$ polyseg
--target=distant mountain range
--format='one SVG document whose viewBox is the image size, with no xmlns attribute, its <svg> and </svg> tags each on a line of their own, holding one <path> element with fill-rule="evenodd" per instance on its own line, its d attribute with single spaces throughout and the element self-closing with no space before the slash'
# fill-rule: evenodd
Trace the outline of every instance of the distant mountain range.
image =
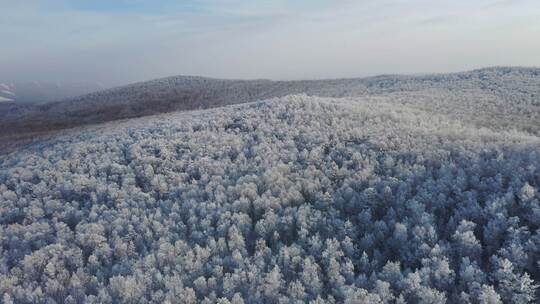
<svg viewBox="0 0 540 304">
<path fill-rule="evenodd" d="M 53 101 L 57 101 L 78 96 L 105 89 L 105 88 L 102 84 L 90 82 L 66 83 L 31 82 L 24 83 L 19 82 L 17 83 L 0 83 L 0 102 L 15 102 L 21 104 L 41 104 Z"/>
<path fill-rule="evenodd" d="M 434 111 L 445 113 L 445 103 L 452 101 L 467 115 L 479 107 L 486 113 L 497 113 L 502 121 L 518 118 L 533 132 L 538 132 L 537 128 L 526 119 L 537 119 L 521 113 L 540 106 L 540 68 L 524 68 L 494 67 L 459 73 L 415 76 L 387 75 L 368 78 L 292 81 L 248 80 L 227 80 L 188 76 L 177 76 L 154 80 L 101 91 L 65 100 L 43 104 L 0 103 L 0 136 L 13 136 L 13 134 L 40 132 L 121 119 L 184 110 L 202 109 L 249 102 L 302 93 L 309 95 L 328 97 L 357 97 L 366 96 L 384 98 L 391 102 L 411 104 L 422 109 L 429 108 Z M 2 98 L 20 100 L 19 90 L 3 84 L 4 94 Z M 479 120 L 479 125 L 490 125 L 476 114 L 471 119 Z M 509 103 L 514 105 L 503 115 L 500 108 Z"/>
</svg>

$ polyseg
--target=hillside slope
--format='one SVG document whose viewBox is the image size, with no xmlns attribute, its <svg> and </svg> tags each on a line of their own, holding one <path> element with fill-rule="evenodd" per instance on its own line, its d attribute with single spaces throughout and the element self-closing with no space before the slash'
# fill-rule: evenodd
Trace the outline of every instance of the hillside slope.
<svg viewBox="0 0 540 304">
<path fill-rule="evenodd" d="M 537 113 L 540 106 L 540 69 L 530 68 L 489 68 L 464 73 L 418 76 L 381 76 L 369 78 L 303 81 L 235 80 L 225 80 L 180 76 L 161 79 L 108 90 L 87 95 L 75 99 L 38 106 L 8 105 L 0 106 L 0 137 L 29 132 L 37 132 L 60 129 L 80 125 L 182 110 L 204 109 L 236 103 L 243 103 L 301 93 L 325 97 L 354 97 L 392 94 L 399 100 L 404 100 L 408 103 L 418 103 L 424 110 L 445 111 L 446 106 L 441 104 L 451 97 L 453 105 L 460 107 L 464 113 L 478 113 L 478 108 L 495 113 L 505 113 L 499 117 L 504 120 L 524 119 L 523 125 L 529 127 L 539 117 L 529 117 L 530 113 Z M 539 128 L 534 126 L 528 131 L 538 134 Z M 479 120 L 480 125 L 485 125 L 484 121 Z M 431 99 L 436 101 L 437 105 L 431 103 Z"/>
<path fill-rule="evenodd" d="M 0 223 L 1 227 L 0 294 L 18 303 L 165 303 L 475 303 L 533 303 L 540 272 L 540 138 L 521 129 L 520 123 L 499 127 L 489 112 L 465 113 L 451 101 L 399 101 L 395 92 L 389 95 L 337 99 L 296 95 L 259 102 L 207 110 L 174 113 L 66 130 L 0 157 Z M 491 128 L 477 128 L 477 116 Z M 445 106 L 442 115 L 431 111 Z"/>
</svg>

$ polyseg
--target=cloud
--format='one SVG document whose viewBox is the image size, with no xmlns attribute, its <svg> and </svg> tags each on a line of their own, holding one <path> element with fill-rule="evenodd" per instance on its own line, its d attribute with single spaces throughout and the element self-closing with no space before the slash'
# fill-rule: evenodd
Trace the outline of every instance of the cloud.
<svg viewBox="0 0 540 304">
<path fill-rule="evenodd" d="M 145 0 L 97 1 L 32 0 L 24 1 L 0 0 L 0 11 L 10 12 L 0 19 L 0 67 L 0 80 L 47 80 L 62 81 L 68 79 L 99 81 L 116 84 L 175 74 L 194 74 L 221 77 L 246 78 L 310 78 L 358 76 L 383 73 L 407 73 L 460 70 L 487 65 L 540 65 L 537 54 L 540 50 L 539 33 L 540 8 L 532 1 L 480 1 L 372 0 L 362 1 L 286 0 L 190 0 L 186 1 L 168 0 L 158 2 Z"/>
</svg>

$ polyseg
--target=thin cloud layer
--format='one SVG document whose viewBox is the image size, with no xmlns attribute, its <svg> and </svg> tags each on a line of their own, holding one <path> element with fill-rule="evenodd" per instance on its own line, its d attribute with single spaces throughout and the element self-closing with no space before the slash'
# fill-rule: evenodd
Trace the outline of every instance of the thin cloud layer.
<svg viewBox="0 0 540 304">
<path fill-rule="evenodd" d="M 232 78 L 268 78 L 281 79 L 347 77 L 384 73 L 407 73 L 455 71 L 491 65 L 539 65 L 540 5 L 532 1 L 453 1 L 437 2 L 421 0 L 407 1 L 392 0 L 374 1 L 313 1 L 301 0 L 287 1 L 203 0 L 181 1 L 169 0 L 156 3 L 148 0 L 98 1 L 67 1 L 57 0 L 16 2 L 0 0 L 0 11 L 5 12 L 0 20 L 0 80 L 8 81 L 54 80 L 101 81 L 111 85 L 175 74 L 192 74 Z"/>
</svg>

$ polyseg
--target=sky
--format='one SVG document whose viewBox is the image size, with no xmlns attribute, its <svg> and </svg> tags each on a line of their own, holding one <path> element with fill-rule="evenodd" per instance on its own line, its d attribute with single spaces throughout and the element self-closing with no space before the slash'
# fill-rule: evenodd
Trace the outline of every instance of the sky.
<svg viewBox="0 0 540 304">
<path fill-rule="evenodd" d="M 98 82 L 110 86 L 174 75 L 197 75 L 224 78 L 238 78 L 301 79 L 359 77 L 381 74 L 408 74 L 454 72 L 490 66 L 540 66 L 540 1 L 533 0 L 288 0 L 25 0 L 0 0 L 0 81 Z"/>
</svg>

